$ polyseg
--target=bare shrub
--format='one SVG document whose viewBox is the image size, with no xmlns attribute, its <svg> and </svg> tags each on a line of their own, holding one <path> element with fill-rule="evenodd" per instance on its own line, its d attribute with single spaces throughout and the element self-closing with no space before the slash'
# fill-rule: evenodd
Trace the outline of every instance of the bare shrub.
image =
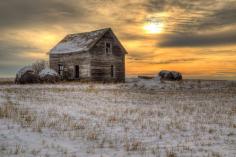
<svg viewBox="0 0 236 157">
<path fill-rule="evenodd" d="M 45 60 L 40 60 L 36 61 L 36 62 L 32 64 L 32 69 L 36 72 L 34 73 L 38 74 L 49 65 L 48 64 Z"/>
<path fill-rule="evenodd" d="M 30 66 L 26 66 L 20 69 L 19 70 L 16 74 L 15 83 L 20 84 L 26 84 L 29 83 L 27 84 L 31 83 L 29 84 L 35 83 L 39 83 L 40 81 L 39 77 L 37 73 L 35 73 L 35 70 Z"/>
</svg>

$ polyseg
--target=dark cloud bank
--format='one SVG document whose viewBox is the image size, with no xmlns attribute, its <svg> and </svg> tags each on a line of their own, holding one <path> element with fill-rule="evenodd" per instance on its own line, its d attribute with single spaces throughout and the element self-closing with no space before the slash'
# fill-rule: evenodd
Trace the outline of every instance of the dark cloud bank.
<svg viewBox="0 0 236 157">
<path fill-rule="evenodd" d="M 177 9 L 181 10 L 186 15 L 176 15 L 176 17 L 171 17 L 166 20 L 168 24 L 168 22 L 173 22 L 178 24 L 173 30 L 168 30 L 170 34 L 162 36 L 162 41 L 157 45 L 163 47 L 191 47 L 229 45 L 236 43 L 236 27 L 234 27 L 236 24 L 236 1 L 224 0 L 226 1 L 208 0 L 209 1 L 203 0 L 194 1 L 184 0 L 149 0 L 149 2 L 146 6 L 147 11 L 151 12 L 162 11 Z M 211 31 L 214 33 L 200 35 L 195 32 L 206 32 Z M 223 27 L 232 27 L 224 32 L 219 33 Z M 168 25 L 165 27 L 168 29 Z M 156 17 L 157 19 L 160 17 Z"/>
<path fill-rule="evenodd" d="M 163 39 L 158 45 L 158 46 L 165 47 L 195 47 L 212 46 L 231 45 L 235 44 L 236 42 L 236 31 L 234 32 L 228 32 L 209 34 L 203 34 L 199 35 L 199 34 L 190 33 L 176 34 L 163 36 L 164 41 Z"/>
<path fill-rule="evenodd" d="M 74 18 L 74 19 L 83 17 L 86 12 L 83 8 L 79 8 L 78 5 L 74 5 L 72 4 L 73 0 L 61 1 L 63 0 L 35 0 L 37 1 L 31 0 L 8 0 L 6 1 L 0 1 L 0 28 L 11 27 L 18 27 L 23 26 L 25 27 L 40 24 L 46 24 L 65 21 Z M 76 4 L 80 3 L 78 1 Z"/>
<path fill-rule="evenodd" d="M 131 1 L 124 1 L 124 8 L 128 8 L 127 13 L 131 13 L 132 16 L 126 17 L 124 12 L 114 13 L 111 15 L 114 21 L 119 21 L 122 26 L 129 24 L 136 25 L 144 22 L 146 19 L 138 22 L 136 18 L 132 18 L 140 9 L 144 9 L 148 13 L 159 13 L 163 11 L 167 11 L 182 10 L 182 14 L 166 19 L 158 19 L 161 17 L 152 17 L 167 23 L 166 30 L 168 34 L 158 38 L 159 44 L 158 42 L 157 47 L 207 47 L 227 45 L 231 45 L 236 43 L 236 27 L 232 27 L 236 25 L 236 0 L 193 0 L 148 0 L 143 3 L 131 3 Z M 116 1 L 110 0 L 88 0 L 86 1 L 80 0 L 2 0 L 0 2 L 0 33 L 5 32 L 5 30 L 16 30 L 19 28 L 31 28 L 41 26 L 46 29 L 52 25 L 57 25 L 65 27 L 65 24 L 83 23 L 88 18 L 96 14 L 96 7 L 108 3 L 111 5 L 116 5 Z M 22 43 L 11 41 L 2 38 L 0 41 L 0 75 L 9 71 L 5 69 L 11 70 L 16 69 L 16 65 L 10 65 L 2 64 L 8 61 L 21 60 L 27 62 L 27 60 L 25 60 L 20 57 L 22 52 L 37 51 L 41 51 L 36 48 L 29 46 L 22 40 Z M 148 39 L 148 37 L 125 33 L 120 32 L 121 37 L 128 40 L 141 40 Z M 166 64 L 195 61 L 191 57 L 190 59 L 180 60 L 173 60 L 161 62 L 152 62 L 155 64 Z M 231 27 L 227 31 L 221 32 L 220 30 L 224 27 Z M 174 28 L 168 25 L 168 23 L 174 23 L 178 24 Z M 94 23 L 100 20 L 95 19 Z M 211 31 L 211 33 L 201 33 Z M 143 59 L 140 57 L 135 57 L 138 59 Z M 105 21 L 102 18 L 100 22 Z"/>
</svg>

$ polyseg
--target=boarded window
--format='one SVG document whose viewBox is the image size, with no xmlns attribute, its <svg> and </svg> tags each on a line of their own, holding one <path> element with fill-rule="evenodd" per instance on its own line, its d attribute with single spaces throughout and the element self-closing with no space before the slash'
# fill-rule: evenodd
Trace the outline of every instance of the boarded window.
<svg viewBox="0 0 236 157">
<path fill-rule="evenodd" d="M 107 54 L 111 54 L 112 52 L 112 44 L 109 42 L 105 42 L 105 53 Z"/>
</svg>

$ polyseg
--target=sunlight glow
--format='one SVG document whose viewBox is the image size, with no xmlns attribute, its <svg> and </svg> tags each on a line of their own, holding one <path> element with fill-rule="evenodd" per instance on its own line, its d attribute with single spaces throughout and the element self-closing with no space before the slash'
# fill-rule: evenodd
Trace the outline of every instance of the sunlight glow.
<svg viewBox="0 0 236 157">
<path fill-rule="evenodd" d="M 146 23 L 143 27 L 143 29 L 144 29 L 146 33 L 151 34 L 157 34 L 163 32 L 164 24 L 163 23 L 149 22 L 150 23 Z"/>
</svg>

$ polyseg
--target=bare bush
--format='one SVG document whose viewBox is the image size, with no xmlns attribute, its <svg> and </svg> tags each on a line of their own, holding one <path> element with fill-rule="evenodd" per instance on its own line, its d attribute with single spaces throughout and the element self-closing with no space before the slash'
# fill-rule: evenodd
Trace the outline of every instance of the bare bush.
<svg viewBox="0 0 236 157">
<path fill-rule="evenodd" d="M 36 61 L 36 62 L 32 64 L 32 69 L 36 72 L 34 73 L 38 74 L 44 69 L 48 66 L 48 62 L 47 62 L 44 60 L 40 60 Z"/>
<path fill-rule="evenodd" d="M 17 72 L 15 80 L 15 83 L 20 84 L 34 83 L 38 83 L 40 82 L 39 77 L 35 72 L 31 66 L 26 66 L 22 68 Z"/>
</svg>

